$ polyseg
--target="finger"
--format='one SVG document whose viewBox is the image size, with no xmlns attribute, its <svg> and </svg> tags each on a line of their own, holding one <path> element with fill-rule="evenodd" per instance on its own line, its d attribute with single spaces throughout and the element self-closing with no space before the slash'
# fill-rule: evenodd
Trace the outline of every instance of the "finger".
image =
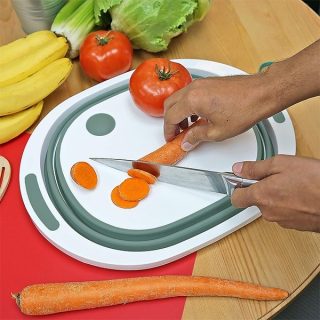
<svg viewBox="0 0 320 320">
<path fill-rule="evenodd" d="M 183 88 L 175 92 L 168 97 L 164 102 L 164 113 L 168 112 L 166 111 L 168 110 L 179 101 L 181 100 L 185 93 L 186 89 L 186 87 Z"/>
<path fill-rule="evenodd" d="M 305 212 L 295 210 L 286 208 L 276 207 L 269 208 L 265 208 L 261 208 L 262 216 L 265 220 L 278 223 L 281 227 L 287 228 L 308 231 L 314 231 L 319 232 L 320 227 L 319 224 L 319 216 Z"/>
<path fill-rule="evenodd" d="M 211 135 L 209 133 L 212 129 L 212 125 L 207 123 L 205 124 L 199 124 L 188 130 L 188 131 L 182 142 L 181 147 L 184 151 L 189 151 L 195 148 L 200 142 L 205 141 L 211 140 L 209 136 Z"/>
<path fill-rule="evenodd" d="M 282 221 L 278 222 L 279 225 L 284 228 L 300 230 L 300 231 L 304 231 L 319 232 L 320 230 L 319 222 L 319 218 L 315 216 L 308 216 L 308 218 L 307 219 L 301 216 L 300 216 L 296 218 L 297 219 Z"/>
<path fill-rule="evenodd" d="M 235 163 L 232 168 L 234 174 L 241 177 L 249 179 L 255 179 L 260 180 L 271 175 L 280 172 L 276 170 L 275 169 L 274 162 L 274 158 L 268 158 L 270 159 L 255 161 L 248 161 Z"/>
<path fill-rule="evenodd" d="M 255 205 L 257 205 L 255 200 L 254 193 L 254 186 L 250 186 L 252 187 L 240 188 L 235 189 L 231 197 L 231 202 L 234 207 L 239 208 L 246 208 Z"/>
<path fill-rule="evenodd" d="M 179 123 L 193 114 L 193 113 L 189 108 L 189 104 L 187 103 L 184 104 L 183 99 L 182 99 L 174 105 L 168 109 L 166 111 L 164 115 L 164 134 L 166 141 L 168 141 L 172 140 L 175 136 L 176 128 L 179 127 Z"/>
<path fill-rule="evenodd" d="M 174 139 L 175 137 L 180 131 L 179 123 L 177 124 L 171 124 L 164 121 L 164 125 L 163 129 L 165 140 L 168 142 Z"/>
</svg>

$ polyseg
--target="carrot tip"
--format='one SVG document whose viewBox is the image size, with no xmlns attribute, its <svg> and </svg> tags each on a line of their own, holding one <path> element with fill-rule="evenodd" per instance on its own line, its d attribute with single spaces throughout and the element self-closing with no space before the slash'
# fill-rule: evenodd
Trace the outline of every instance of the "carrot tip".
<svg viewBox="0 0 320 320">
<path fill-rule="evenodd" d="M 15 298 L 16 303 L 20 309 L 20 293 L 11 293 L 11 296 L 14 300 Z"/>
</svg>

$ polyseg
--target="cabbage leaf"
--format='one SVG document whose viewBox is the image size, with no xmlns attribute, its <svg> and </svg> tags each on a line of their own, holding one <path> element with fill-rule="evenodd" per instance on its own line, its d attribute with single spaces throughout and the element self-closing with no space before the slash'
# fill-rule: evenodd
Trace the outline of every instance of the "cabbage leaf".
<svg viewBox="0 0 320 320">
<path fill-rule="evenodd" d="M 131 41 L 134 47 L 143 49 L 150 52 L 158 52 L 166 50 L 172 38 L 186 31 L 194 22 L 202 20 L 210 8 L 211 0 L 95 0 L 95 18 L 96 24 L 100 25 L 104 24 L 101 20 L 104 14 L 110 14 L 111 20 L 111 28 L 125 33 Z"/>
</svg>

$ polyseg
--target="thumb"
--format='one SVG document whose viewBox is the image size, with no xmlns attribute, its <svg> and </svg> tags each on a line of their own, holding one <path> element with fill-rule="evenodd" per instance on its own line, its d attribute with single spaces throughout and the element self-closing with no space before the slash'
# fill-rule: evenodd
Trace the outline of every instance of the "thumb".
<svg viewBox="0 0 320 320">
<path fill-rule="evenodd" d="M 275 170 L 274 162 L 273 158 L 268 158 L 270 159 L 255 161 L 247 161 L 235 163 L 232 168 L 234 174 L 241 177 L 249 179 L 253 179 L 260 180 L 273 174 L 277 173 Z"/>
<path fill-rule="evenodd" d="M 200 142 L 209 140 L 208 137 L 208 130 L 210 129 L 208 124 L 204 124 L 202 125 L 197 125 L 190 129 L 189 129 L 182 142 L 181 147 L 184 151 L 189 151 L 195 148 Z"/>
</svg>

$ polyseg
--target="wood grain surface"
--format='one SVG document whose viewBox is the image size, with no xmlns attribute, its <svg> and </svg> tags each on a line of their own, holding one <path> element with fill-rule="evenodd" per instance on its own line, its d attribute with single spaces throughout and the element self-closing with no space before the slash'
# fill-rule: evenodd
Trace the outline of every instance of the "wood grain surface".
<svg viewBox="0 0 320 320">
<path fill-rule="evenodd" d="M 183 320 L 200 319 L 266 319 L 271 317 L 288 304 L 320 271 L 320 235 L 283 229 L 274 223 L 266 222 L 261 218 L 220 241 L 198 251 L 193 274 L 227 278 L 254 282 L 269 286 L 282 287 L 290 292 L 289 298 L 282 302 L 262 302 L 225 298 L 188 298 L 185 306 Z M 151 54 L 141 51 L 135 51 L 133 68 L 144 59 L 154 56 L 161 56 L 171 58 L 192 58 L 212 60 L 232 65 L 249 73 L 255 73 L 262 62 L 283 60 L 320 38 L 320 18 L 300 0 L 213 0 L 212 8 L 204 20 L 190 28 L 188 32 L 174 39 L 166 52 L 159 54 Z M 320 98 L 316 97 L 293 106 L 288 109 L 294 125 L 297 143 L 297 155 L 320 158 Z M 63 100 L 95 84 L 82 73 L 76 60 L 71 76 L 63 85 L 46 99 L 42 117 Z M 24 35 L 9 0 L 0 0 L 0 46 Z"/>
</svg>

